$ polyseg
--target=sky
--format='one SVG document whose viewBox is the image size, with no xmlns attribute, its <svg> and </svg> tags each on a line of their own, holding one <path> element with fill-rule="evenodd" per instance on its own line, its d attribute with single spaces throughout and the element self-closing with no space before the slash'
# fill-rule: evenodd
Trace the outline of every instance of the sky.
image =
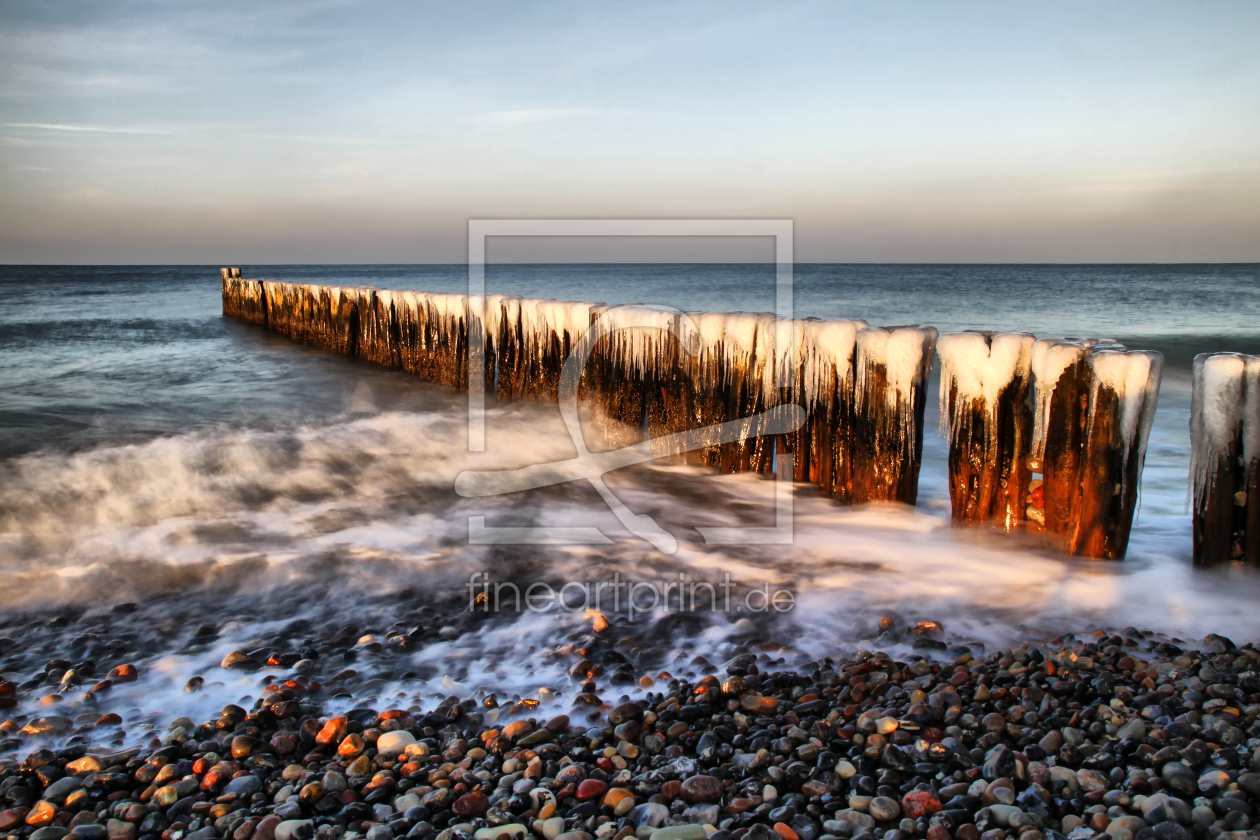
<svg viewBox="0 0 1260 840">
<path fill-rule="evenodd" d="M 415 2 L 6 2 L 0 5 L 0 263 L 445 263 L 465 260 L 469 218 L 742 218 L 794 220 L 796 260 L 805 262 L 1260 262 L 1260 4 L 1253 2 L 916 2 Z M 759 260 L 772 253 L 765 240 L 503 240 L 491 243 L 490 260 Z"/>
</svg>

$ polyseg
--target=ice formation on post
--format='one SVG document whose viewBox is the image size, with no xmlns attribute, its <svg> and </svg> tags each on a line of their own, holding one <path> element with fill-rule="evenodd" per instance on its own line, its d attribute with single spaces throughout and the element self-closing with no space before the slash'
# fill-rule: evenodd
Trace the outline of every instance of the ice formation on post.
<svg viewBox="0 0 1260 840">
<path fill-rule="evenodd" d="M 913 505 L 917 497 L 917 481 L 922 451 L 923 418 L 926 401 L 926 384 L 934 356 L 937 330 L 931 326 L 916 325 L 903 327 L 867 328 L 858 331 L 856 341 L 855 425 L 853 446 L 854 474 L 853 502 L 900 501 Z"/>
<path fill-rule="evenodd" d="M 953 521 L 968 524 L 992 524 L 1007 531 L 1013 529 L 1027 518 L 1025 500 L 1031 475 L 1027 465 L 1033 425 L 1030 404 L 1033 336 L 1027 333 L 972 331 L 946 334 L 939 339 L 937 347 L 941 360 L 940 400 L 941 425 L 950 438 L 949 475 Z"/>
<path fill-rule="evenodd" d="M 1191 421 L 1193 516 L 1193 554 L 1196 565 L 1207 566 L 1240 560 L 1249 565 L 1260 565 L 1260 391 L 1260 357 L 1231 353 L 1201 354 L 1194 359 Z"/>
<path fill-rule="evenodd" d="M 1162 373 L 1162 355 L 1153 352 L 1130 351 L 1112 339 L 1041 339 L 1034 344 L 1032 356 L 1035 413 L 1032 469 L 1043 477 L 1034 480 L 1028 514 L 1059 547 L 1071 554 L 1104 559 L 1123 559 L 1138 501 L 1139 482 Z"/>
<path fill-rule="evenodd" d="M 801 392 L 799 400 L 809 412 L 809 419 L 802 431 L 808 434 L 793 451 L 796 478 L 816 483 L 822 492 L 845 502 L 853 501 L 853 433 L 856 420 L 855 390 L 856 382 L 855 364 L 858 332 L 869 326 L 865 320 L 843 320 L 839 321 L 810 321 L 805 324 L 802 343 Z"/>
<path fill-rule="evenodd" d="M 1071 554 L 1109 559 L 1124 559 L 1137 505 L 1141 473 L 1162 374 L 1162 354 L 1148 351 L 1129 351 L 1114 343 L 1093 345 L 1085 359 L 1090 375 L 1086 429 L 1086 446 L 1081 461 L 1080 504 L 1069 547 Z"/>
</svg>

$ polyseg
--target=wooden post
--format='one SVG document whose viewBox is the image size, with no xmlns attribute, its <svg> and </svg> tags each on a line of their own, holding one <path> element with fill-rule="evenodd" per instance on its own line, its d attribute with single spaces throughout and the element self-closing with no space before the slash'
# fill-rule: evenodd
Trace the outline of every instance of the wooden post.
<svg viewBox="0 0 1260 840">
<path fill-rule="evenodd" d="M 810 480 L 818 484 L 821 493 L 849 504 L 853 497 L 853 446 L 856 417 L 855 392 L 857 376 L 855 372 L 857 333 L 869 325 L 864 320 L 814 322 L 806 327 L 805 360 L 802 379 L 805 405 L 809 413 Z"/>
<path fill-rule="evenodd" d="M 1198 567 L 1237 561 L 1260 566 L 1260 377 L 1260 357 L 1231 353 L 1201 354 L 1194 359 L 1191 425 L 1194 504 L 1193 519 L 1193 558 Z"/>
<path fill-rule="evenodd" d="M 923 418 L 926 401 L 926 384 L 933 358 L 937 332 L 933 327 L 918 325 L 906 327 L 866 328 L 857 333 L 856 388 L 856 413 L 853 444 L 853 502 L 894 501 L 914 504 L 917 498 L 917 482 L 922 453 Z"/>
<path fill-rule="evenodd" d="M 1035 459 L 1042 466 L 1043 482 L 1041 486 L 1043 501 L 1040 524 L 1058 547 L 1065 551 L 1077 517 L 1080 461 L 1085 438 L 1088 402 L 1088 373 L 1085 366 L 1086 346 L 1081 342 L 1044 339 L 1034 343 L 1033 364 L 1036 391 L 1035 438 Z M 1038 518 L 1037 507 L 1033 503 L 1025 513 L 1034 521 Z"/>
<path fill-rule="evenodd" d="M 1009 532 L 1026 520 L 1026 498 L 1031 473 L 1028 466 L 1032 434 L 1032 411 L 1029 404 L 1033 335 L 1026 333 L 998 333 L 972 331 L 942 335 L 937 346 L 942 362 L 940 387 L 941 421 L 949 436 L 949 481 L 953 518 L 955 524 L 990 525 Z"/>
<path fill-rule="evenodd" d="M 1162 368 L 1162 355 L 1152 352 L 1128 351 L 1114 341 L 1070 340 L 1039 340 L 1033 347 L 1033 369 L 1036 391 L 1035 454 L 1033 463 L 1043 468 L 1043 507 L 1039 513 L 1050 543 L 1070 554 L 1101 559 L 1123 559 L 1129 539 L 1149 432 L 1154 417 Z M 1031 519 L 1038 519 L 1035 501 L 1027 511 Z"/>
<path fill-rule="evenodd" d="M 687 460 L 694 464 L 720 467 L 723 449 L 705 429 L 727 422 L 730 418 L 726 411 L 727 361 L 726 329 L 729 316 L 725 313 L 692 314 L 699 331 L 699 354 L 691 363 L 690 372 L 691 378 L 689 400 L 693 432 Z"/>
</svg>

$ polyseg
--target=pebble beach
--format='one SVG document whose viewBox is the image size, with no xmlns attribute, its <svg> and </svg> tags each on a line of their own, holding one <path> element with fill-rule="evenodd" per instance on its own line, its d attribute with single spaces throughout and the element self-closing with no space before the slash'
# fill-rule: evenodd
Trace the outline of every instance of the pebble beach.
<svg viewBox="0 0 1260 840">
<path fill-rule="evenodd" d="M 742 618 L 714 649 L 686 648 L 662 657 L 644 625 L 628 625 L 616 615 L 591 614 L 543 654 L 561 678 L 529 695 L 464 690 L 448 678 L 408 670 L 417 650 L 473 632 L 477 614 L 456 608 L 453 595 L 446 610 L 421 610 L 439 623 L 368 627 L 296 620 L 218 659 L 220 627 L 194 618 L 172 619 L 158 631 L 203 666 L 179 691 L 217 701 L 246 684 L 253 689 L 199 718 L 130 705 L 138 695 L 172 690 L 160 656 L 145 651 L 151 615 L 144 604 L 122 604 L 87 620 L 72 614 L 28 615 L 4 628 L 0 778 L 0 833 L 37 840 L 337 840 L 341 838 L 474 840 L 740 840 L 1236 840 L 1252 837 L 1260 799 L 1260 654 L 1249 641 L 1215 635 L 1189 640 L 1131 627 L 1030 640 L 997 651 L 958 637 L 936 621 L 882 616 L 865 629 L 863 646 L 843 655 L 811 659 Z"/>
</svg>

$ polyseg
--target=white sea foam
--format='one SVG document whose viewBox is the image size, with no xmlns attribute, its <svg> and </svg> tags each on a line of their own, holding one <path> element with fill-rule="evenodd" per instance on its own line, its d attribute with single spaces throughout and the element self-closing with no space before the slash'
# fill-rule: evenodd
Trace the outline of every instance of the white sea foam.
<svg viewBox="0 0 1260 840">
<path fill-rule="evenodd" d="M 500 499 L 459 500 L 449 489 L 460 471 L 572 458 L 572 445 L 552 407 L 519 404 L 488 413 L 488 454 L 467 454 L 462 401 L 435 388 L 435 409 L 423 414 L 394 412 L 274 430 L 210 430 L 66 455 L 36 454 L 4 462 L 0 485 L 0 567 L 6 570 L 2 605 L 71 602 L 102 608 L 157 591 L 201 596 L 229 580 L 242 592 L 264 593 L 309 582 L 309 591 L 335 597 L 337 619 L 382 628 L 379 597 L 406 587 L 458 593 L 475 570 L 493 578 L 600 581 L 620 572 L 623 580 L 718 580 L 728 572 L 738 582 L 791 588 L 797 609 L 780 617 L 753 615 L 769 637 L 810 658 L 888 644 L 874 639 L 872 625 L 880 613 L 942 621 L 950 631 L 994 645 L 1036 635 L 1128 624 L 1198 636 L 1215 631 L 1246 640 L 1260 632 L 1256 582 L 1244 576 L 1197 573 L 1188 566 L 1188 527 L 1169 509 L 1167 480 L 1182 464 L 1159 466 L 1160 487 L 1124 564 L 1079 563 L 1041 554 L 1012 540 L 984 539 L 948 528 L 948 512 L 891 505 L 844 508 L 802 486 L 796 495 L 795 542 L 791 547 L 707 547 L 694 527 L 763 524 L 771 514 L 774 483 L 754 475 L 716 476 L 691 466 L 661 465 L 611 474 L 608 479 L 631 510 L 650 514 L 680 541 L 678 554 L 663 556 L 627 533 L 593 491 L 579 484 Z M 535 695 L 540 687 L 567 684 L 564 665 L 547 654 L 561 639 L 585 626 L 580 613 L 508 614 L 451 640 L 425 645 L 409 662 L 431 676 L 420 686 L 389 683 L 376 689 L 384 706 L 403 693 L 441 694 L 444 674 L 464 690 Z M 147 676 L 140 683 L 115 686 L 113 703 L 131 703 L 153 714 L 207 717 L 218 707 L 258 691 L 256 681 L 214 668 L 216 661 L 296 617 L 327 622 L 328 601 L 274 600 L 282 614 L 235 615 L 226 594 L 220 608 L 221 640 L 201 654 L 163 652 L 138 663 Z M 490 524 L 597 525 L 614 540 L 609 547 L 556 547 L 543 551 L 467 545 L 468 516 L 486 515 Z M 748 612 L 709 616 L 694 636 L 677 635 L 661 643 L 667 649 L 712 651 L 731 635 L 733 621 Z M 1161 446 L 1171 446 L 1184 434 L 1187 400 L 1162 408 Z M 944 450 L 929 440 L 922 496 L 940 496 Z M 205 674 L 209 687 L 195 696 L 181 692 L 185 679 Z"/>
</svg>

